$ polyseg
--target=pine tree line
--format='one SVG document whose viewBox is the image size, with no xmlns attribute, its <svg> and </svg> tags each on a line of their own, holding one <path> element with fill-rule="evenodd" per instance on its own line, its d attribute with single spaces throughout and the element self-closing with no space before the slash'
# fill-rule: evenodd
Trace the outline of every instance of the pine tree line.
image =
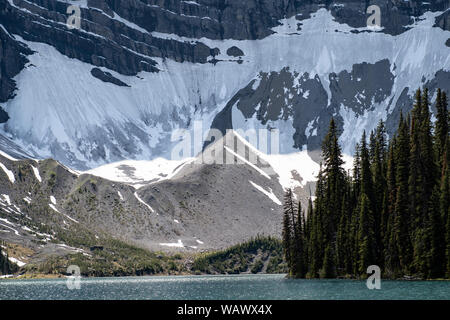
<svg viewBox="0 0 450 320">
<path fill-rule="evenodd" d="M 17 271 L 17 266 L 9 261 L 8 255 L 7 252 L 2 252 L 3 247 L 5 247 L 5 244 L 2 242 L 0 242 L 0 275 L 12 274 L 13 273 Z"/>
<path fill-rule="evenodd" d="M 305 278 L 366 277 L 367 266 L 378 265 L 386 278 L 413 276 L 426 279 L 437 278 L 450 278 L 450 266 L 449 161 L 450 147 L 448 106 L 446 94 L 439 89 L 436 98 L 436 121 L 432 124 L 428 89 L 416 91 L 414 107 L 408 116 L 401 115 L 396 135 L 387 142 L 385 126 L 382 120 L 368 138 L 365 131 L 356 147 L 352 173 L 344 171 L 341 149 L 338 142 L 338 133 L 335 121 L 331 120 L 329 130 L 322 144 L 323 162 L 319 172 L 314 203 L 310 198 L 306 212 L 294 203 L 292 190 L 286 190 L 283 223 L 283 241 L 285 257 L 292 277 Z"/>
</svg>

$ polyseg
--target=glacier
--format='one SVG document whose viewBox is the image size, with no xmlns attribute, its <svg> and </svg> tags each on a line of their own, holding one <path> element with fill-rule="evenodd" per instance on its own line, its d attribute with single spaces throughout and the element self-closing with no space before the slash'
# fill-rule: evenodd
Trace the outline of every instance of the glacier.
<svg viewBox="0 0 450 320">
<path fill-rule="evenodd" d="M 287 67 L 293 72 L 319 78 L 330 99 L 329 74 L 346 70 L 350 72 L 356 63 L 375 63 L 387 58 L 395 78 L 392 93 L 383 101 L 374 105 L 374 109 L 359 115 L 343 104 L 336 116 L 342 117 L 344 129 L 340 138 L 344 153 L 351 156 L 355 142 L 359 140 L 363 130 L 371 131 L 380 119 L 386 119 L 405 87 L 409 95 L 426 81 L 431 81 L 439 70 L 449 71 L 450 67 L 449 49 L 445 44 L 450 32 L 433 27 L 435 18 L 442 12 L 426 13 L 400 35 L 394 36 L 365 28 L 355 28 L 336 22 L 329 11 L 321 9 L 302 22 L 301 29 L 297 29 L 296 17 L 280 20 L 280 26 L 273 28 L 274 34 L 259 40 L 220 40 L 183 38 L 176 35 L 152 32 L 152 36 L 189 42 L 198 41 L 212 48 L 219 48 L 221 53 L 213 58 L 219 62 L 205 64 L 177 61 L 152 57 L 157 63 L 158 73 L 141 72 L 136 76 L 128 76 L 100 67 L 131 87 L 121 87 L 100 81 L 90 74 L 93 65 L 69 58 L 47 44 L 22 40 L 18 35 L 12 35 L 36 53 L 28 56 L 30 63 L 14 78 L 18 88 L 16 96 L 3 104 L 11 119 L 0 127 L 0 134 L 7 137 L 36 159 L 53 158 L 76 170 L 89 170 L 103 165 L 125 160 L 152 160 L 158 158 L 170 159 L 175 142 L 171 140 L 171 133 L 178 129 L 193 130 L 194 121 L 201 121 L 207 131 L 215 117 L 238 91 L 257 79 L 262 72 L 278 72 Z M 292 147 L 292 119 L 280 119 L 269 124 L 280 129 L 281 153 L 288 154 L 300 151 Z M 254 119 L 243 119 L 238 109 L 233 111 L 233 129 L 267 127 Z M 233 58 L 224 53 L 234 45 L 245 53 L 241 58 Z M 312 136 L 317 129 L 314 119 L 308 119 L 308 133 Z"/>
</svg>

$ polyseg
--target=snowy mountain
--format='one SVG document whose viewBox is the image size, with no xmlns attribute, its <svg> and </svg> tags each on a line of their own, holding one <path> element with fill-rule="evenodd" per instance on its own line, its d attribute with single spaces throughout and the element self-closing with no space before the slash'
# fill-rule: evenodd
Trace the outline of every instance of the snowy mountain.
<svg viewBox="0 0 450 320">
<path fill-rule="evenodd" d="M 367 27 L 366 1 L 214 1 L 210 0 L 161 2 L 154 0 L 125 1 L 103 0 L 86 1 L 0 0 L 0 51 L 1 79 L 0 84 L 1 128 L 2 150 L 41 159 L 51 157 L 74 169 L 88 170 L 119 161 L 164 159 L 173 160 L 171 153 L 178 140 L 172 141 L 172 133 L 179 128 L 196 132 L 195 124 L 201 123 L 201 135 L 211 130 L 277 128 L 280 132 L 280 153 L 286 155 L 308 149 L 311 153 L 318 149 L 331 117 L 335 116 L 342 132 L 340 139 L 345 152 L 352 155 L 354 144 L 363 130 L 370 130 L 383 118 L 391 135 L 401 111 L 409 111 L 414 90 L 420 86 L 427 86 L 433 95 L 437 87 L 450 91 L 449 18 L 449 1 L 375 1 L 381 7 L 381 28 Z M 68 5 L 79 5 L 81 12 L 81 29 L 69 29 L 66 24 Z M 188 158 L 195 157 L 201 149 L 204 141 L 200 139 L 192 143 L 192 151 Z M 145 175 L 138 179 L 150 181 L 155 177 Z"/>
<path fill-rule="evenodd" d="M 79 253 L 90 256 L 90 245 L 110 243 L 112 239 L 156 251 L 199 251 L 224 248 L 260 234 L 280 236 L 283 195 L 286 188 L 294 188 L 296 199 L 304 204 L 313 193 L 320 160 L 320 145 L 332 116 L 338 124 L 347 169 L 351 169 L 353 149 L 363 130 L 372 130 L 380 119 L 385 119 L 389 135 L 393 135 L 400 113 L 410 111 L 415 88 L 425 86 L 433 97 L 438 87 L 450 93 L 450 1 L 373 1 L 381 10 L 381 28 L 367 27 L 367 1 L 233 0 L 160 1 L 156 0 L 0 0 L 0 239 L 31 249 L 30 262 L 41 262 L 56 254 Z M 81 29 L 69 28 L 67 8 L 72 5 L 81 7 Z"/>
</svg>

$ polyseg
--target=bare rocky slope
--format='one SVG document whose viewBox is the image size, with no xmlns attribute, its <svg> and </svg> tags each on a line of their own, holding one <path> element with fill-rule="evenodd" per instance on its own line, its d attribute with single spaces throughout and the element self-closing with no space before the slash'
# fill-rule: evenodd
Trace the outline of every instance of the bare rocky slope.
<svg viewBox="0 0 450 320">
<path fill-rule="evenodd" d="M 162 251 L 170 253 L 193 253 L 227 248 L 257 236 L 279 236 L 281 231 L 283 188 L 279 182 L 279 176 L 260 156 L 252 153 L 253 148 L 230 132 L 234 140 L 227 137 L 212 144 L 198 157 L 178 168 L 174 176 L 169 179 L 146 184 L 137 189 L 129 184 L 111 181 L 89 174 L 83 174 L 71 170 L 54 160 L 18 160 L 0 155 L 0 240 L 30 249 L 33 253 L 27 257 L 21 256 L 13 257 L 24 263 L 42 262 L 50 257 L 77 253 L 89 255 L 91 247 L 104 246 L 113 239 L 154 252 Z M 302 188 L 297 188 L 298 200 L 306 202 L 307 196 Z M 254 164 L 248 159 L 257 159 Z"/>
</svg>

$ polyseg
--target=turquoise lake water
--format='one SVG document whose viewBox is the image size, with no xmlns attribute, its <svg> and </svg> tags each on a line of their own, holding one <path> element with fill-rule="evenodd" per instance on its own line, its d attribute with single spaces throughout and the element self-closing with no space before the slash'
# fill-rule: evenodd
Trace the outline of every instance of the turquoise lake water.
<svg viewBox="0 0 450 320">
<path fill-rule="evenodd" d="M 130 300 L 235 300 L 239 299 L 250 300 L 324 300 L 356 300 L 399 299 L 403 300 L 414 299 L 450 299 L 450 281 L 395 281 L 381 280 L 381 290 L 368 290 L 365 281 L 349 280 L 298 280 L 286 279 L 284 275 L 228 275 L 226 276 L 174 276 L 107 278 L 85 278 L 80 280 L 80 289 L 68 290 L 66 279 L 20 280 L 0 280 L 0 300 L 30 299 L 49 300 L 77 300 L 96 299 L 107 300 L 111 299 Z"/>
</svg>

